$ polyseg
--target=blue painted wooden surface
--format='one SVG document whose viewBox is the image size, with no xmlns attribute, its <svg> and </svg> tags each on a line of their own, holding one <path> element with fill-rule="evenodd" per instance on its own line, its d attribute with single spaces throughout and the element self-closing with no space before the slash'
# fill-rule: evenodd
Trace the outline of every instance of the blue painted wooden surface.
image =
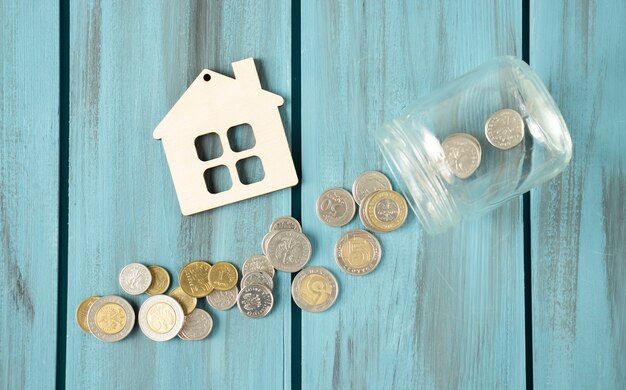
<svg viewBox="0 0 626 390">
<path fill-rule="evenodd" d="M 574 155 L 570 166 L 554 181 L 532 192 L 532 217 L 533 357 L 536 388 L 617 389 L 626 387 L 626 175 L 626 92 L 626 2 L 618 1 L 582 1 L 550 2 L 536 1 L 531 4 L 531 26 L 530 63 L 547 83 L 569 126 L 574 146 Z"/>
<path fill-rule="evenodd" d="M 624 388 L 626 384 L 626 233 L 624 133 L 626 8 L 622 1 L 530 1 L 530 62 L 550 88 L 570 127 L 575 147 L 573 162 L 562 176 L 531 193 L 530 248 L 524 248 L 522 200 L 513 200 L 495 212 L 438 237 L 426 237 L 412 215 L 403 229 L 380 237 L 384 254 L 379 270 L 361 279 L 343 274 L 334 263 L 332 248 L 342 231 L 361 226 L 357 219 L 343 229 L 325 227 L 314 214 L 315 198 L 330 185 L 350 188 L 355 177 L 367 168 L 388 171 L 367 133 L 437 86 L 497 54 L 522 54 L 522 0 L 456 2 L 438 1 L 301 1 L 301 18 L 292 19 L 292 4 L 289 0 L 253 1 L 71 1 L 69 27 L 69 164 L 62 160 L 59 109 L 59 26 L 59 4 L 47 1 L 32 3 L 0 0 L 0 239 L 0 388 L 52 388 L 57 375 L 68 388 L 435 388 L 525 388 L 532 374 L 534 388 Z M 315 249 L 311 264 L 327 266 L 340 281 L 340 299 L 330 311 L 319 314 L 301 313 L 289 303 L 290 276 L 280 273 L 275 282 L 276 307 L 268 318 L 252 322 L 233 310 L 227 313 L 211 311 L 216 323 L 210 339 L 197 343 L 148 341 L 137 329 L 126 341 L 107 345 L 82 332 L 74 323 L 74 308 L 85 297 L 96 294 L 122 294 L 116 279 L 121 266 L 132 261 L 166 266 L 176 284 L 176 273 L 188 259 L 229 260 L 240 266 L 246 257 L 259 252 L 262 237 L 273 218 L 292 212 L 292 200 Z M 181 217 L 160 142 L 152 140 L 151 131 L 201 69 L 209 68 L 231 75 L 230 62 L 250 56 L 257 58 L 263 86 L 286 97 L 281 112 L 289 136 L 301 126 L 302 180 L 301 191 L 287 190 L 192 217 Z M 57 340 L 57 264 L 67 265 L 67 285 L 58 286 L 67 295 L 66 334 Z M 531 250 L 532 314 L 524 311 L 524 250 Z M 68 233 L 59 230 L 59 199 L 69 195 Z M 532 326 L 532 368 L 525 365 L 525 325 Z M 69 189 L 59 177 L 62 171 L 69 170 Z M 301 61 L 301 73 L 291 69 L 293 59 Z M 301 119 L 296 93 L 301 82 Z M 130 298 L 136 309 L 145 297 Z"/>
<path fill-rule="evenodd" d="M 59 56 L 59 28 L 58 5 L 55 1 L 41 1 L 36 3 L 0 1 L 0 233 L 0 389 L 32 388 L 36 389 L 53 388 L 55 381 L 57 319 L 57 288 L 59 169 Z"/>
</svg>

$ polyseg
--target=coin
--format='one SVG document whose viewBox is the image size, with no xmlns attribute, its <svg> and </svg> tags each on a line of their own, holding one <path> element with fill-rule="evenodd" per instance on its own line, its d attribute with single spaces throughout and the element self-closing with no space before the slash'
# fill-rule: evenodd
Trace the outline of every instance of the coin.
<svg viewBox="0 0 626 390">
<path fill-rule="evenodd" d="M 268 247 L 267 256 L 275 269 L 286 272 L 295 272 L 303 268 L 308 261 L 311 255 L 311 245 L 309 240 L 304 234 L 290 230 L 278 231 L 271 237 L 268 243 Z"/>
<path fill-rule="evenodd" d="M 490 116 L 485 125 L 485 134 L 488 141 L 494 146 L 499 149 L 506 150 L 513 148 L 521 142 L 524 136 L 524 121 L 520 114 L 514 110 L 506 108 L 498 111 Z"/>
<path fill-rule="evenodd" d="M 169 287 L 170 283 L 170 276 L 167 270 L 162 267 L 158 266 L 149 266 L 148 268 L 152 277 L 152 281 L 146 292 L 149 295 L 156 295 L 165 293 Z"/>
<path fill-rule="evenodd" d="M 199 298 L 204 297 L 213 291 L 213 287 L 209 282 L 208 275 L 211 268 L 211 265 L 203 261 L 194 261 L 185 265 L 179 274 L 179 284 L 185 293 L 193 297 Z"/>
<path fill-rule="evenodd" d="M 250 257 L 243 263 L 242 269 L 242 273 L 245 277 L 245 275 L 251 272 L 264 272 L 271 276 L 269 277 L 274 277 L 275 271 L 271 263 L 266 256 L 262 255 L 255 255 Z"/>
<path fill-rule="evenodd" d="M 300 223 L 294 218 L 290 216 L 284 216 L 278 218 L 271 223 L 269 231 L 286 230 L 294 230 L 302 233 L 302 229 Z"/>
<path fill-rule="evenodd" d="M 462 133 L 450 134 L 442 143 L 442 146 L 448 167 L 454 175 L 461 179 L 467 178 L 473 174 L 480 165 L 481 157 L 481 148 L 478 140 L 469 134 Z"/>
<path fill-rule="evenodd" d="M 185 314 L 186 315 L 190 314 L 195 308 L 197 304 L 197 298 L 187 295 L 181 287 L 177 287 L 169 293 L 169 296 L 175 299 L 182 307 Z"/>
<path fill-rule="evenodd" d="M 225 291 L 215 290 L 209 294 L 206 298 L 207 303 L 212 307 L 218 310 L 228 310 L 236 304 L 239 291 L 237 285 L 231 289 Z"/>
<path fill-rule="evenodd" d="M 185 320 L 185 316 L 181 305 L 172 297 L 165 295 L 156 295 L 149 298 L 141 305 L 138 316 L 139 325 L 143 333 L 149 338 L 155 341 L 167 341 L 177 336 L 183 326 Z"/>
<path fill-rule="evenodd" d="M 249 286 L 242 288 L 238 296 L 237 303 L 240 312 L 246 316 L 252 318 L 258 318 L 265 317 L 271 310 L 273 306 L 273 296 L 270 289 L 262 285 L 249 285 Z"/>
<path fill-rule="evenodd" d="M 319 312 L 324 311 L 331 307 L 336 301 L 338 294 L 338 283 L 334 276 L 327 270 L 321 267 L 314 266 L 305 268 L 296 275 L 292 284 L 292 296 L 295 303 L 303 310 L 310 312 Z"/>
<path fill-rule="evenodd" d="M 232 288 L 236 286 L 238 279 L 238 273 L 237 269 L 233 264 L 226 262 L 218 262 L 213 265 L 210 270 L 208 274 L 208 279 L 210 284 L 214 289 L 222 291 L 230 290 Z"/>
<path fill-rule="evenodd" d="M 363 230 L 354 230 L 346 233 L 340 237 L 335 246 L 335 259 L 340 268 L 347 273 L 353 275 L 364 275 L 373 271 L 379 265 L 381 258 L 381 247 L 379 242 L 373 234 Z"/>
<path fill-rule="evenodd" d="M 138 295 L 144 293 L 150 285 L 152 281 L 151 273 L 147 267 L 138 263 L 132 263 L 125 266 L 121 271 L 119 275 L 119 283 L 122 289 L 127 293 L 133 295 Z"/>
<path fill-rule="evenodd" d="M 91 333 L 88 326 L 87 317 L 89 309 L 95 301 L 96 301 L 101 297 L 97 296 L 93 296 L 83 300 L 78 306 L 75 313 L 76 322 L 83 331 L 87 333 Z"/>
<path fill-rule="evenodd" d="M 385 190 L 386 191 L 379 191 L 368 196 L 365 201 L 365 206 L 363 211 L 366 222 L 376 231 L 382 233 L 388 232 L 396 229 L 403 225 L 408 215 L 408 208 L 405 199 L 398 192 Z"/>
<path fill-rule="evenodd" d="M 271 290 L 273 289 L 273 280 L 269 275 L 264 272 L 252 272 L 245 275 L 242 279 L 241 283 L 241 287 L 244 288 L 249 285 L 257 284 L 261 284 L 267 287 Z"/>
<path fill-rule="evenodd" d="M 188 341 L 195 341 L 205 339 L 210 333 L 213 326 L 213 320 L 209 313 L 202 309 L 198 308 L 188 315 L 185 318 L 183 326 L 178 335 L 182 339 Z"/>
<path fill-rule="evenodd" d="M 356 203 L 361 206 L 363 201 L 370 193 L 382 190 L 392 190 L 392 185 L 388 178 L 383 174 L 377 171 L 367 171 L 358 176 L 354 182 L 352 188 L 352 194 Z"/>
<path fill-rule="evenodd" d="M 95 301 L 89 309 L 87 317 L 88 328 L 94 336 L 100 340 L 107 342 L 114 342 L 122 340 L 131 332 L 135 322 L 135 314 L 131 305 L 123 298 L 116 296 L 105 296 Z"/>
<path fill-rule="evenodd" d="M 331 188 L 320 195 L 316 204 L 316 211 L 319 218 L 327 225 L 335 227 L 343 226 L 350 222 L 354 216 L 356 208 L 354 200 L 351 194 L 347 191 L 341 188 Z"/>
<path fill-rule="evenodd" d="M 267 246 L 269 242 L 269 241 L 278 231 L 279 230 L 275 231 L 271 231 L 264 235 L 264 236 L 262 240 L 262 251 L 265 256 L 267 256 Z"/>
</svg>

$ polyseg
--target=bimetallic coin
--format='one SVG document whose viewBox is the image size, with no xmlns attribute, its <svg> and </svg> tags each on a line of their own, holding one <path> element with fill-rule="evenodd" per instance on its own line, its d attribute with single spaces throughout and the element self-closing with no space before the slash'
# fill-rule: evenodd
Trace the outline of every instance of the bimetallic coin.
<svg viewBox="0 0 626 390">
<path fill-rule="evenodd" d="M 375 236 L 364 230 L 354 230 L 346 233 L 340 237 L 335 246 L 335 258 L 337 263 L 342 270 L 349 274 L 358 276 L 367 274 L 373 271 L 379 265 L 381 258 L 381 247 L 379 242 Z"/>
<path fill-rule="evenodd" d="M 147 267 L 138 263 L 132 263 L 125 266 L 121 271 L 119 275 L 119 283 L 122 289 L 127 293 L 133 295 L 138 295 L 146 292 L 152 281 L 151 273 Z"/>
<path fill-rule="evenodd" d="M 139 325 L 143 333 L 149 338 L 155 341 L 166 341 L 176 337 L 182 328 L 185 320 L 185 315 L 181 306 L 176 300 L 169 296 L 163 295 L 156 295 L 149 298 L 141 305 L 138 316 Z"/>
<path fill-rule="evenodd" d="M 187 295 L 181 287 L 177 287 L 169 293 L 169 296 L 175 299 L 182 307 L 185 315 L 189 315 L 196 307 L 197 303 L 197 298 Z"/>
<path fill-rule="evenodd" d="M 237 285 L 231 289 L 225 291 L 215 290 L 208 295 L 207 294 L 206 300 L 209 305 L 215 309 L 220 310 L 229 310 L 236 304 L 239 291 Z"/>
<path fill-rule="evenodd" d="M 87 317 L 89 309 L 93 304 L 96 301 L 101 298 L 98 296 L 93 296 L 83 300 L 78 306 L 75 313 L 76 322 L 83 331 L 87 333 L 91 333 L 88 326 Z"/>
<path fill-rule="evenodd" d="M 272 222 L 269 231 L 286 230 L 294 230 L 302 233 L 302 229 L 300 223 L 294 218 L 290 216 L 284 216 L 278 218 Z"/>
<path fill-rule="evenodd" d="M 203 261 L 194 261 L 185 265 L 179 274 L 179 284 L 185 293 L 193 297 L 199 298 L 204 297 L 213 291 L 213 287 L 209 282 L 208 275 L 211 268 L 211 265 Z"/>
<path fill-rule="evenodd" d="M 330 226 L 337 227 L 343 226 L 350 222 L 354 216 L 356 208 L 352 195 L 347 191 L 341 188 L 331 188 L 320 195 L 316 204 L 316 212 L 321 221 Z"/>
<path fill-rule="evenodd" d="M 406 220 L 408 213 L 408 209 L 407 204 L 403 196 L 396 192 L 386 190 L 384 191 L 379 191 L 368 196 L 364 202 L 364 218 L 368 225 L 374 230 L 381 233 L 389 232 L 398 228 L 403 225 Z"/>
<path fill-rule="evenodd" d="M 269 277 L 274 277 L 275 271 L 271 263 L 266 256 L 262 255 L 255 255 L 250 257 L 243 263 L 242 269 L 242 273 L 245 277 L 245 275 L 251 272 L 264 272 L 271 276 Z"/>
<path fill-rule="evenodd" d="M 209 313 L 204 310 L 198 308 L 188 315 L 185 318 L 183 326 L 178 335 L 182 339 L 186 341 L 195 341 L 204 339 L 210 334 L 213 324 L 212 318 Z"/>
<path fill-rule="evenodd" d="M 158 266 L 149 266 L 148 268 L 150 272 L 152 277 L 152 281 L 146 292 L 149 295 L 156 295 L 165 293 L 169 287 L 170 283 L 170 276 L 167 270 L 162 267 Z"/>
<path fill-rule="evenodd" d="M 361 206 L 363 201 L 369 194 L 383 190 L 392 190 L 392 185 L 388 178 L 383 174 L 377 171 L 367 171 L 358 176 L 352 187 L 352 194 L 356 203 Z"/>
<path fill-rule="evenodd" d="M 273 289 L 273 280 L 269 275 L 264 272 L 252 272 L 245 275 L 242 279 L 241 283 L 241 287 L 244 288 L 249 285 L 258 284 L 263 285 L 271 290 Z"/>
<path fill-rule="evenodd" d="M 208 274 L 208 279 L 210 284 L 214 289 L 222 291 L 230 290 L 237 285 L 238 277 L 238 273 L 237 269 L 233 264 L 226 262 L 218 262 L 213 265 L 210 270 Z"/>
<path fill-rule="evenodd" d="M 271 238 L 268 243 L 268 249 L 267 256 L 275 269 L 286 272 L 294 272 L 298 271 L 304 267 L 308 261 L 311 255 L 311 245 L 309 239 L 303 234 L 295 231 L 287 230 L 282 231 L 277 231 Z"/>
<path fill-rule="evenodd" d="M 273 306 L 273 296 L 270 289 L 262 285 L 249 285 L 241 290 L 238 295 L 237 304 L 241 313 L 250 318 L 258 318 L 265 317 L 271 310 Z"/>
<path fill-rule="evenodd" d="M 508 108 L 497 111 L 490 116 L 485 125 L 485 134 L 488 141 L 497 148 L 503 150 L 507 150 L 513 148 L 521 142 L 524 136 L 524 122 L 522 116 L 516 111 Z"/>
<path fill-rule="evenodd" d="M 131 332 L 135 322 L 135 314 L 131 305 L 123 298 L 116 296 L 105 296 L 94 302 L 89 309 L 87 317 L 87 321 L 90 332 L 98 339 L 107 342 L 114 342 L 122 340 Z"/>
<path fill-rule="evenodd" d="M 334 276 L 327 270 L 321 267 L 306 267 L 296 275 L 292 284 L 292 296 L 296 304 L 303 310 L 310 312 L 321 312 L 326 310 L 334 304 L 338 295 L 338 283 Z"/>
<path fill-rule="evenodd" d="M 462 133 L 450 134 L 442 143 L 442 146 L 448 167 L 455 176 L 461 179 L 468 178 L 476 171 L 480 164 L 481 158 L 481 146 L 477 139 L 468 134 Z"/>
</svg>

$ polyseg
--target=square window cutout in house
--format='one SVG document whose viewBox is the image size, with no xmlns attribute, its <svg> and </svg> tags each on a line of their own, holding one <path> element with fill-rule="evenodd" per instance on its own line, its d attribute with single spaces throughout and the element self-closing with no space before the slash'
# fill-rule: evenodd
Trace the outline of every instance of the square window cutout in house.
<svg viewBox="0 0 626 390">
<path fill-rule="evenodd" d="M 237 161 L 236 166 L 237 171 L 241 183 L 245 185 L 256 183 L 261 181 L 264 179 L 265 173 L 263 168 L 262 163 L 260 158 L 256 156 L 253 156 Z"/>
<path fill-rule="evenodd" d="M 204 178 L 206 183 L 207 189 L 210 193 L 215 194 L 223 192 L 229 190 L 232 186 L 232 181 L 229 170 L 225 165 L 219 165 L 208 169 L 204 173 Z"/>
<path fill-rule="evenodd" d="M 203 161 L 208 161 L 222 156 L 223 150 L 220 138 L 217 133 L 210 133 L 199 136 L 195 139 L 195 146 L 199 159 Z"/>
<path fill-rule="evenodd" d="M 256 140 L 252 128 L 249 124 L 245 123 L 229 128 L 227 134 L 228 140 L 231 148 L 233 152 L 238 152 L 250 149 L 254 147 L 256 143 Z"/>
</svg>

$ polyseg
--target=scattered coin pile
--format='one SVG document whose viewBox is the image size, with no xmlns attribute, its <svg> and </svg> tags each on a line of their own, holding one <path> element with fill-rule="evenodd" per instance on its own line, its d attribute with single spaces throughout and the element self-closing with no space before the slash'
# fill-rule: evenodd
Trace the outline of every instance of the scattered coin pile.
<svg viewBox="0 0 626 390">
<path fill-rule="evenodd" d="M 408 209 L 405 199 L 398 193 L 393 191 L 391 183 L 385 175 L 376 171 L 369 171 L 360 175 L 355 181 L 352 187 L 352 194 L 343 188 L 331 188 L 322 193 L 317 201 L 316 208 L 317 214 L 321 221 L 332 227 L 340 227 L 349 223 L 354 217 L 357 205 L 359 205 L 359 216 L 361 221 L 366 228 L 378 233 L 385 233 L 397 229 L 404 224 L 408 214 Z M 373 271 L 380 262 L 382 253 L 380 243 L 374 235 L 365 230 L 358 229 L 347 232 L 340 237 L 335 246 L 335 259 L 340 268 L 347 273 L 353 275 L 364 275 Z"/>
<path fill-rule="evenodd" d="M 461 179 L 466 179 L 473 175 L 480 165 L 482 153 L 480 142 L 474 136 L 464 133 L 456 133 L 450 135 L 442 142 L 442 146 L 448 167 L 455 176 Z M 523 139 L 525 126 L 522 116 L 516 111 L 508 108 L 497 111 L 489 117 L 485 125 L 485 136 L 490 144 L 500 150 L 508 150 L 520 144 Z"/>
</svg>

